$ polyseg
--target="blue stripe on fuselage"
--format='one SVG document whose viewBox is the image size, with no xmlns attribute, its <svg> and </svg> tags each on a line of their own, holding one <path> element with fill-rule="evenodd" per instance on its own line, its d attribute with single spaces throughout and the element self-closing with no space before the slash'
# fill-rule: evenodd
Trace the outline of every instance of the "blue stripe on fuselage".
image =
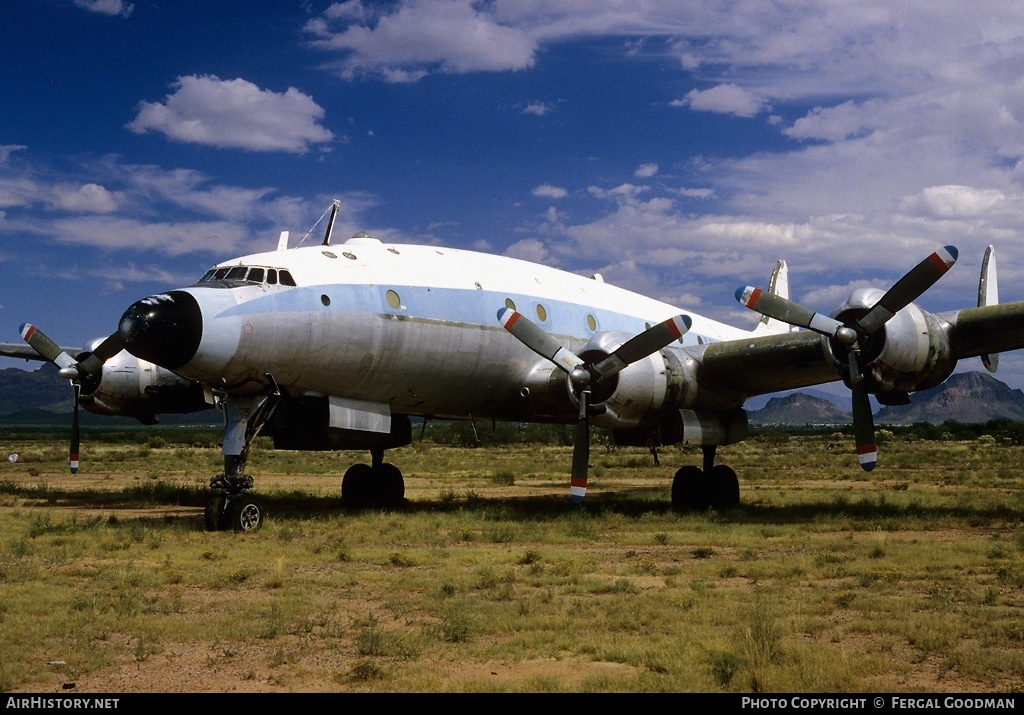
<svg viewBox="0 0 1024 715">
<path fill-rule="evenodd" d="M 220 313 L 217 318 L 252 314 L 303 313 L 323 311 L 403 316 L 412 319 L 479 325 L 488 328 L 500 327 L 495 317 L 497 311 L 506 305 L 505 300 L 510 297 L 521 313 L 553 335 L 571 336 L 586 339 L 596 332 L 612 330 L 634 335 L 646 329 L 645 319 L 568 302 L 493 291 L 415 286 L 400 286 L 353 284 L 327 284 L 323 285 L 278 289 L 243 302 Z M 387 302 L 386 293 L 390 288 L 400 297 L 400 308 L 392 308 Z M 697 336 L 691 332 L 683 337 L 685 345 L 697 344 Z M 596 330 L 590 330 L 587 315 L 593 315 L 597 324 Z M 536 309 L 541 304 L 546 312 L 545 320 L 541 320 Z M 665 318 L 653 315 L 646 323 L 650 324 Z M 327 307 L 323 305 L 321 296 L 327 296 L 331 302 Z"/>
</svg>

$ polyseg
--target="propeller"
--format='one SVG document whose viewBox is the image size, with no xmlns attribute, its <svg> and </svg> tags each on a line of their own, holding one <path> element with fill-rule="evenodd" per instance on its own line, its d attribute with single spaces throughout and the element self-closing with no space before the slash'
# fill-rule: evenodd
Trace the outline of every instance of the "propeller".
<svg viewBox="0 0 1024 715">
<path fill-rule="evenodd" d="M 893 316 L 919 297 L 950 269 L 958 258 L 958 250 L 952 246 L 947 246 L 929 255 L 901 278 L 861 317 L 847 324 L 817 313 L 786 298 L 749 286 L 736 290 L 736 298 L 741 304 L 759 313 L 818 333 L 834 339 L 847 350 L 847 381 L 851 389 L 855 437 L 859 463 L 865 471 L 871 471 L 878 462 L 872 411 L 860 361 L 861 346 L 868 344 Z"/>
<path fill-rule="evenodd" d="M 79 408 L 83 384 L 87 387 L 88 392 L 92 392 L 99 383 L 104 362 L 122 350 L 123 346 L 119 335 L 115 333 L 105 339 L 91 352 L 83 354 L 80 361 L 61 348 L 40 330 L 31 324 L 26 323 L 21 326 L 21 337 L 41 356 L 59 366 L 58 374 L 71 382 L 74 396 L 69 464 L 70 472 L 74 474 L 78 472 L 80 435 L 79 424 Z"/>
<path fill-rule="evenodd" d="M 692 325 L 691 317 L 683 315 L 675 316 L 650 328 L 628 340 L 610 354 L 595 362 L 587 362 L 562 345 L 540 327 L 515 310 L 507 307 L 497 311 L 498 322 L 522 343 L 563 370 L 569 377 L 579 404 L 577 426 L 575 431 L 570 486 L 570 494 L 574 503 L 582 502 L 586 492 L 589 464 L 589 416 L 596 411 L 591 405 L 591 386 L 615 375 L 630 365 L 662 349 L 685 334 Z"/>
</svg>

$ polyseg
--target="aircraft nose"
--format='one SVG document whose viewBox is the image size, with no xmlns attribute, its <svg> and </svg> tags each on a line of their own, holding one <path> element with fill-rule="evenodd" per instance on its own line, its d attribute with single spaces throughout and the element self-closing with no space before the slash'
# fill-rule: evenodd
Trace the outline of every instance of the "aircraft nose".
<svg viewBox="0 0 1024 715">
<path fill-rule="evenodd" d="M 202 312 L 197 301 L 190 293 L 180 290 L 148 297 L 136 302 L 125 311 L 118 326 L 118 333 L 125 348 L 134 356 L 171 370 L 181 367 L 190 361 L 197 352 L 202 336 L 203 325 Z"/>
</svg>

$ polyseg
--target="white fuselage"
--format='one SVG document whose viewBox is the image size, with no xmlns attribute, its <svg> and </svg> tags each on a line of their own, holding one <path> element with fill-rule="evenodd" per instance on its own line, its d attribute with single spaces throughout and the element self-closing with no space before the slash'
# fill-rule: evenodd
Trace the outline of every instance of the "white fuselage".
<svg viewBox="0 0 1024 715">
<path fill-rule="evenodd" d="M 186 289 L 203 308 L 203 336 L 196 356 L 175 372 L 230 392 L 256 391 L 265 387 L 268 373 L 291 395 L 318 394 L 389 404 L 391 412 L 453 418 L 472 416 L 515 417 L 524 381 L 539 366 L 551 365 L 509 335 L 497 321 L 497 312 L 510 304 L 570 349 L 578 352 L 596 333 L 621 332 L 621 342 L 680 312 L 678 308 L 596 280 L 520 260 L 461 250 L 421 245 L 388 245 L 364 236 L 338 245 L 305 247 L 250 255 L 222 263 L 219 267 L 247 266 L 289 271 L 296 285 L 204 281 Z M 750 333 L 689 313 L 694 325 L 671 350 L 741 337 Z"/>
</svg>

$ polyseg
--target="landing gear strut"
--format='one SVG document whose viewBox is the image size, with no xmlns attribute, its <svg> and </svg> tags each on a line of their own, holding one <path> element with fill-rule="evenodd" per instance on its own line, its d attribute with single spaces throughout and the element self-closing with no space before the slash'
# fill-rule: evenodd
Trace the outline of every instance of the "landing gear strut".
<svg viewBox="0 0 1024 715">
<path fill-rule="evenodd" d="M 717 446 L 713 445 L 703 445 L 703 469 L 695 466 L 684 466 L 677 471 L 672 483 L 672 507 L 680 511 L 705 511 L 710 508 L 720 511 L 732 508 L 739 504 L 739 485 L 736 472 L 728 466 L 714 464 Z"/>
<path fill-rule="evenodd" d="M 404 479 L 402 473 L 396 466 L 383 461 L 384 449 L 374 448 L 371 452 L 372 465 L 362 464 L 355 464 L 347 470 L 342 480 L 341 491 L 342 504 L 346 507 L 361 508 L 373 507 L 384 508 L 391 508 L 404 504 Z"/>
<path fill-rule="evenodd" d="M 236 532 L 249 532 L 258 530 L 262 526 L 264 510 L 259 500 L 246 492 L 254 486 L 252 477 L 243 473 L 252 442 L 269 419 L 280 400 L 281 394 L 273 378 L 268 375 L 273 389 L 269 395 L 228 395 L 222 402 L 226 425 L 222 454 L 224 459 L 224 473 L 213 477 L 210 482 L 211 489 L 217 491 L 207 502 L 204 514 L 205 527 L 209 531 L 232 530 Z"/>
</svg>

